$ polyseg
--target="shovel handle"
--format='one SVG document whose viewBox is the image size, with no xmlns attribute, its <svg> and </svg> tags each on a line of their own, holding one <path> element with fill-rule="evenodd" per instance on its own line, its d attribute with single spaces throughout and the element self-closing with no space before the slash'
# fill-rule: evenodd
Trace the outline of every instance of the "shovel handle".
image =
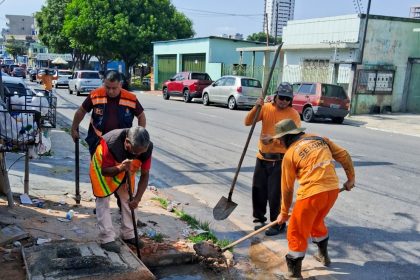
<svg viewBox="0 0 420 280">
<path fill-rule="evenodd" d="M 251 128 L 249 133 L 240 159 L 233 179 L 229 193 L 228 197 L 228 201 L 232 201 L 232 196 L 233 192 L 240 170 L 243 161 L 247 150 L 249 145 L 249 143 L 256 125 L 257 120 L 259 116 L 261 110 L 261 106 L 257 106 L 257 110 L 251 126 Z M 264 86 L 262 94 L 262 98 L 264 99 L 267 93 L 269 85 L 271 81 L 274 70 L 283 44 L 282 42 L 278 47 L 275 53 L 268 77 Z"/>
<path fill-rule="evenodd" d="M 228 245 L 223 248 L 222 247 L 222 251 L 225 251 L 230 248 L 237 245 L 238 244 L 255 235 L 263 231 L 264 231 L 270 227 L 274 226 L 274 225 L 278 224 L 277 221 L 274 221 L 260 228 L 237 240 Z"/>
<path fill-rule="evenodd" d="M 137 230 L 137 226 L 134 209 L 131 209 L 132 222 L 133 224 L 134 234 L 136 245 L 136 250 L 138 258 L 141 260 L 141 256 L 140 252 L 138 232 Z M 131 176 L 130 171 L 127 171 L 126 174 L 126 178 L 128 186 L 128 190 L 130 202 L 133 200 L 132 186 L 131 181 Z"/>
</svg>

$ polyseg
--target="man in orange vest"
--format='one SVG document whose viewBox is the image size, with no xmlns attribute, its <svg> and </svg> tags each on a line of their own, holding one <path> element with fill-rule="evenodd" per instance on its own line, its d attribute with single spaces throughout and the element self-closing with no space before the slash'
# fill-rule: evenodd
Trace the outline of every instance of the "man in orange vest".
<svg viewBox="0 0 420 280">
<path fill-rule="evenodd" d="M 146 127 L 146 119 L 143 108 L 137 99 L 136 94 L 123 89 L 121 83 L 122 79 L 121 74 L 114 70 L 110 70 L 105 74 L 104 85 L 92 91 L 76 112 L 73 119 L 71 134 L 74 140 L 79 138 L 78 128 L 86 113 L 92 111 L 88 134 L 87 138 L 85 139 L 88 144 L 91 155 L 95 152 L 99 140 L 102 135 L 114 129 L 125 128 L 131 127 L 135 116 L 138 120 L 138 126 Z"/>
<path fill-rule="evenodd" d="M 327 247 L 329 238 L 328 230 L 325 224 L 324 220 L 336 201 L 339 191 L 339 180 L 335 171 L 334 160 L 340 163 L 343 167 L 347 177 L 344 187 L 348 191 L 354 187 L 355 181 L 355 174 L 352 159 L 347 151 L 327 138 L 304 133 L 305 128 L 298 128 L 293 120 L 287 119 L 276 123 L 276 134 L 272 138 L 281 140 L 287 148 L 282 165 L 281 189 L 282 195 L 281 209 L 277 220 L 280 225 L 289 220 L 289 224 L 287 229 L 288 251 L 286 258 L 288 269 L 288 279 L 302 279 L 301 270 L 302 261 L 306 253 L 308 237 L 311 237 L 313 243 L 317 244 L 318 252 L 314 257 L 327 267 L 330 263 Z M 289 212 L 293 199 L 295 178 L 300 183 L 296 193 L 296 201 L 290 216 Z"/>
<path fill-rule="evenodd" d="M 119 247 L 115 241 L 115 235 L 109 205 L 110 195 L 117 192 L 121 202 L 121 233 L 123 241 L 129 244 L 135 245 L 136 243 L 131 213 L 131 209 L 137 209 L 139 203 L 145 191 L 148 184 L 153 146 L 148 131 L 142 127 L 138 126 L 124 129 L 116 129 L 109 132 L 102 136 L 99 144 L 91 160 L 90 169 L 90 175 L 93 192 L 96 198 L 96 215 L 99 228 L 99 240 L 103 249 L 110 251 L 119 253 Z M 137 187 L 137 191 L 131 202 L 129 196 L 127 178 L 127 173 L 130 172 L 132 191 L 134 193 L 135 174 L 140 168 L 141 174 Z M 143 246 L 140 242 L 139 246 Z"/>
</svg>

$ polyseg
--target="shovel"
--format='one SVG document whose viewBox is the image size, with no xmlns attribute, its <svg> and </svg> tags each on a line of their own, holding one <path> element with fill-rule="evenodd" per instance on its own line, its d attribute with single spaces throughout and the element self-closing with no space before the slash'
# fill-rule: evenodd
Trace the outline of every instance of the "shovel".
<svg viewBox="0 0 420 280">
<path fill-rule="evenodd" d="M 80 164 L 79 154 L 80 156 L 79 147 L 79 139 L 78 137 L 75 141 L 75 196 L 76 204 L 80 204 L 81 197 L 80 194 L 80 171 Z"/>
<path fill-rule="evenodd" d="M 141 260 L 140 248 L 139 239 L 138 235 L 137 226 L 134 209 L 131 209 L 132 223 L 133 223 L 134 233 L 136 245 L 136 250 L 138 258 Z M 131 178 L 130 171 L 126 172 L 126 179 L 128 182 L 128 190 L 130 202 L 133 200 L 133 195 L 132 191 Z"/>
<path fill-rule="evenodd" d="M 247 138 L 246 143 L 244 148 L 236 170 L 231 186 L 229 193 L 228 198 L 223 196 L 221 198 L 213 209 L 213 215 L 215 220 L 223 220 L 227 218 L 233 211 L 237 207 L 237 203 L 232 201 L 232 195 L 238 176 L 245 155 L 252 135 L 258 118 L 261 110 L 261 106 L 258 106 L 250 131 Z M 278 47 L 276 51 L 272 65 L 262 94 L 262 98 L 264 99 L 267 93 L 268 88 L 276 65 L 277 60 L 279 56 L 282 45 L 282 42 Z"/>
<path fill-rule="evenodd" d="M 194 245 L 194 249 L 198 255 L 199 255 L 206 258 L 219 258 L 221 257 L 223 252 L 233 247 L 255 235 L 277 224 L 277 220 L 272 222 L 260 228 L 237 240 L 222 248 L 210 242 L 205 241 L 203 242 L 198 243 Z M 347 189 L 344 186 L 338 190 L 340 193 L 345 190 Z"/>
</svg>

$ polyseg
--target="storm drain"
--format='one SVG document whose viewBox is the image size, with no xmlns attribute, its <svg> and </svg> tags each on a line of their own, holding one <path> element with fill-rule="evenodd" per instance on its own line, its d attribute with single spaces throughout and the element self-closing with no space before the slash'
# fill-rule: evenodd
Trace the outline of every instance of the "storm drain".
<svg viewBox="0 0 420 280">
<path fill-rule="evenodd" d="M 45 280 L 54 279 L 58 280 L 71 279 L 101 279 L 114 280 L 147 279 L 156 279 L 148 269 L 134 254 L 126 245 L 119 242 L 121 250 L 119 254 L 103 250 L 97 242 L 79 243 L 67 240 L 63 240 L 23 249 L 23 256 L 26 266 L 28 279 L 35 280 Z"/>
</svg>

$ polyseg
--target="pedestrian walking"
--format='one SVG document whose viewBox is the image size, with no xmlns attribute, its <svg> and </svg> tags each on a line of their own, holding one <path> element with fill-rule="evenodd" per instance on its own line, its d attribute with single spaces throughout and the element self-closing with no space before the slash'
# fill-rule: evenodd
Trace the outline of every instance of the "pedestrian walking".
<svg viewBox="0 0 420 280">
<path fill-rule="evenodd" d="M 287 232 L 288 252 L 286 259 L 288 270 L 288 278 L 293 279 L 302 279 L 301 266 L 308 245 L 307 241 L 309 236 L 319 249 L 315 258 L 327 267 L 330 263 L 327 249 L 329 236 L 324 220 L 336 201 L 339 191 L 339 180 L 336 174 L 333 160 L 339 162 L 343 167 L 347 177 L 344 187 L 349 191 L 355 186 L 355 174 L 352 159 L 347 151 L 327 138 L 304 133 L 305 128 L 298 128 L 292 119 L 285 119 L 276 124 L 276 134 L 271 138 L 281 140 L 287 149 L 282 162 L 281 191 L 282 195 L 281 210 L 277 220 L 280 225 L 289 221 Z M 294 184 L 297 178 L 299 186 L 296 192 L 296 202 L 289 218 L 289 211 L 293 200 Z"/>
<path fill-rule="evenodd" d="M 102 136 L 90 163 L 90 176 L 92 185 L 93 193 L 96 198 L 96 215 L 99 228 L 99 241 L 103 249 L 117 253 L 121 250 L 115 241 L 115 235 L 109 205 L 111 195 L 117 192 L 121 203 L 121 233 L 123 241 L 129 244 L 136 245 L 136 239 L 134 232 L 131 209 L 137 209 L 148 184 L 153 146 L 148 133 L 145 128 L 138 126 L 124 129 L 116 129 L 109 132 Z M 135 173 L 140 170 L 140 178 L 137 185 L 137 192 L 134 192 L 135 178 Z M 132 192 L 136 194 L 130 202 L 128 189 L 130 185 L 133 187 Z M 131 184 L 127 182 L 126 172 L 130 172 Z M 139 242 L 139 248 L 143 244 Z"/>
<path fill-rule="evenodd" d="M 299 127 L 301 122 L 299 114 L 296 110 L 292 108 L 293 90 L 289 83 L 281 83 L 276 90 L 273 101 L 269 103 L 265 103 L 262 97 L 258 98 L 255 105 L 245 118 L 245 126 L 251 125 L 256 114 L 257 110 L 257 106 L 261 106 L 261 111 L 257 120 L 262 122 L 261 135 L 258 146 L 258 150 L 252 185 L 252 194 L 253 216 L 256 230 L 264 226 L 267 219 L 265 216 L 268 202 L 270 211 L 270 221 L 272 222 L 276 220 L 279 213 L 281 197 L 280 187 L 281 181 L 281 164 L 286 148 L 280 141 L 272 141 L 271 138 L 275 133 L 275 124 L 284 119 L 292 119 Z M 272 226 L 264 233 L 268 236 L 272 236 L 284 232 L 285 224 Z"/>
<path fill-rule="evenodd" d="M 48 92 L 51 96 L 53 89 L 53 83 L 52 85 L 53 80 L 57 80 L 58 78 L 58 72 L 52 69 L 45 69 L 45 73 L 37 74 L 37 78 L 41 81 L 44 87 L 44 90 L 48 91 Z"/>
</svg>

